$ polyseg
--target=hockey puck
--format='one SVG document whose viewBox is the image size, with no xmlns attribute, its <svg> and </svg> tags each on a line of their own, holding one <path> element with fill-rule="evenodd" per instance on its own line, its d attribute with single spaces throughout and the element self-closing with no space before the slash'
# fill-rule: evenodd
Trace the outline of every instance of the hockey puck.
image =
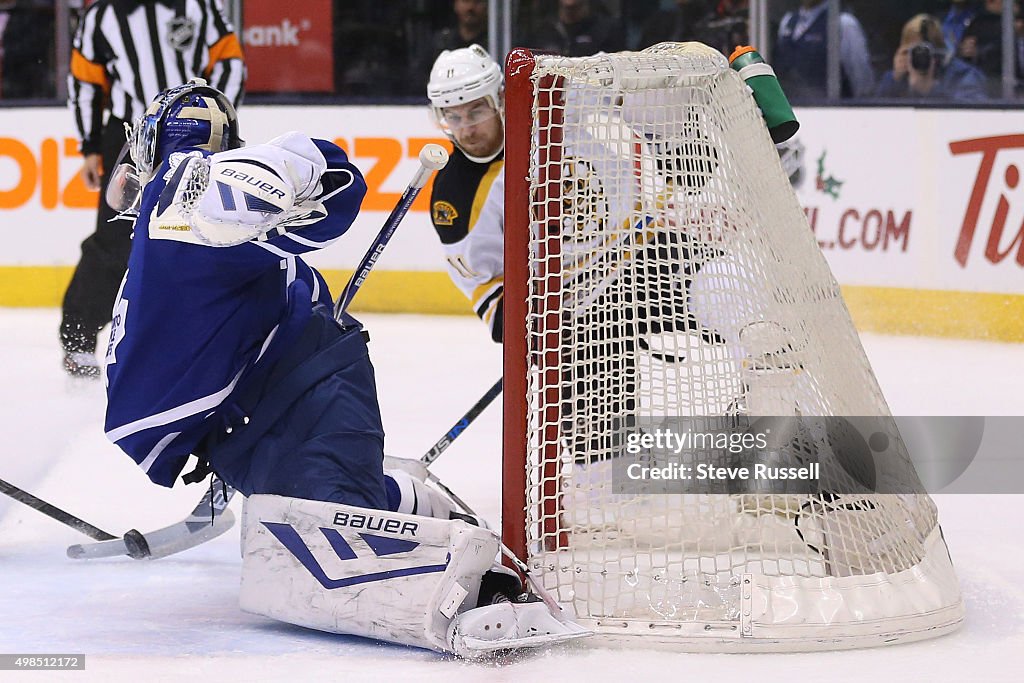
<svg viewBox="0 0 1024 683">
<path fill-rule="evenodd" d="M 123 538 L 128 556 L 134 559 L 143 559 L 149 557 L 151 553 L 147 542 L 143 534 L 136 530 L 132 529 L 124 534 Z"/>
</svg>

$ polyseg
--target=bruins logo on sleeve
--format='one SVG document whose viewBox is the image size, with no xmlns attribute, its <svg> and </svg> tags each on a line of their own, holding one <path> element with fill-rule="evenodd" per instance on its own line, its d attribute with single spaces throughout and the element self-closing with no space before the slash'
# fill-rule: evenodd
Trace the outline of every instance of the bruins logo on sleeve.
<svg viewBox="0 0 1024 683">
<path fill-rule="evenodd" d="M 432 212 L 433 223 L 437 226 L 453 226 L 455 219 L 459 218 L 459 213 L 451 203 L 443 200 L 438 200 L 433 203 Z"/>
</svg>

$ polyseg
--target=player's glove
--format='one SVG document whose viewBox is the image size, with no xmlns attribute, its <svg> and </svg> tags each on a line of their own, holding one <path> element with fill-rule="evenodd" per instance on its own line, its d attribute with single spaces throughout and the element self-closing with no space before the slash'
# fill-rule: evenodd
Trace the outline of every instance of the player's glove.
<svg viewBox="0 0 1024 683">
<path fill-rule="evenodd" d="M 215 154 L 207 158 L 190 157 L 184 173 L 185 180 L 179 186 L 203 187 L 193 206 L 187 206 L 190 227 L 199 240 L 212 246 L 232 246 L 262 237 L 297 218 L 297 214 L 308 213 L 296 207 L 319 192 L 321 178 L 327 165 L 322 153 L 309 138 L 298 133 L 287 133 L 265 144 Z"/>
</svg>

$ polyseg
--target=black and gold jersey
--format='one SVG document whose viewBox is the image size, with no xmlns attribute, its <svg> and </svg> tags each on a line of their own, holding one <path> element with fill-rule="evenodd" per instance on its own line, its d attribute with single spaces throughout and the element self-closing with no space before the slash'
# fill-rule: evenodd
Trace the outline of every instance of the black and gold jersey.
<svg viewBox="0 0 1024 683">
<path fill-rule="evenodd" d="M 504 218 L 504 155 L 485 163 L 472 162 L 456 147 L 448 164 L 435 177 L 431 199 L 431 218 L 445 253 L 449 275 L 458 288 L 466 295 L 478 316 L 488 325 L 493 341 L 502 341 Z"/>
</svg>

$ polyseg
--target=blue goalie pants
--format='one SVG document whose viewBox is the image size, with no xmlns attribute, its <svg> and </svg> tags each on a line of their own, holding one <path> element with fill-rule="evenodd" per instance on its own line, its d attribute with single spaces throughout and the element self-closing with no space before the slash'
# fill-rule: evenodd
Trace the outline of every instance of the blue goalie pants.
<svg viewBox="0 0 1024 683">
<path fill-rule="evenodd" d="M 266 371 L 250 379 L 222 406 L 225 425 L 206 438 L 204 454 L 212 470 L 245 495 L 270 494 L 380 509 L 388 509 L 383 473 L 383 432 L 373 371 L 362 329 L 356 324 L 342 328 L 326 306 L 317 307 L 297 341 Z"/>
</svg>

